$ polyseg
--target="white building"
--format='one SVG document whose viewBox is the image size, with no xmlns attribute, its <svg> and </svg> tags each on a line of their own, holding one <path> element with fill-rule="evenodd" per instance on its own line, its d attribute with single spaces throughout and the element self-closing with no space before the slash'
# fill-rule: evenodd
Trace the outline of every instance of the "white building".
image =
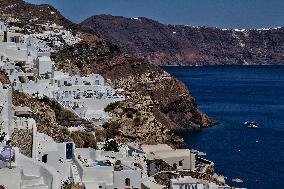
<svg viewBox="0 0 284 189">
<path fill-rule="evenodd" d="M 34 34 L 32 35 L 33 37 L 38 39 L 47 41 L 58 47 L 62 46 L 65 44 L 71 46 L 76 44 L 80 42 L 81 40 L 78 36 L 74 36 L 71 32 L 63 29 L 54 29 L 50 28 L 47 26 L 48 31 L 44 31 L 41 33 Z"/>
<path fill-rule="evenodd" d="M 177 179 L 171 179 L 170 182 L 170 189 L 231 189 L 231 187 L 227 186 L 220 186 L 214 183 L 209 182 L 211 183 L 206 182 L 203 180 L 193 178 L 189 176 L 184 176 L 186 177 L 175 178 Z"/>
<path fill-rule="evenodd" d="M 59 174 L 55 170 L 50 167 L 48 167 L 43 164 L 25 156 L 20 153 L 18 148 L 14 148 L 15 150 L 15 160 L 12 165 L 13 169 L 5 168 L 0 169 L 0 183 L 6 187 L 4 188 L 11 189 L 61 189 L 61 183 L 59 179 L 60 178 Z"/>
<path fill-rule="evenodd" d="M 7 31 L 7 27 L 6 24 L 2 21 L 0 21 L 0 42 L 4 42 L 5 36 Z"/>
<path fill-rule="evenodd" d="M 37 69 L 38 73 L 38 75 L 41 79 L 42 78 L 48 79 L 53 77 L 54 71 L 54 66 L 49 56 L 41 56 L 43 57 L 38 57 L 36 60 L 36 65 L 35 65 Z"/>
<path fill-rule="evenodd" d="M 41 40 L 38 39 L 31 36 L 29 36 L 28 38 L 27 36 L 26 42 L 28 46 L 29 52 L 30 55 L 34 57 L 46 56 L 50 56 L 51 49 L 50 48 L 46 43 L 45 41 Z"/>
<path fill-rule="evenodd" d="M 27 61 L 28 57 L 28 55 L 27 44 L 23 43 L 7 42 L 0 42 L 0 61 L 1 63 L 10 62 L 23 62 Z"/>
<path fill-rule="evenodd" d="M 61 183 L 61 176 L 53 167 L 35 160 L 37 148 L 36 147 L 37 141 L 35 137 L 37 132 L 35 120 L 31 118 L 30 119 L 31 111 L 28 107 L 19 107 L 17 106 L 13 107 L 12 102 L 12 92 L 11 87 L 7 86 L 3 86 L 0 82 L 0 116 L 1 130 L 7 132 L 6 142 L 11 136 L 12 132 L 16 129 L 28 129 L 33 130 L 33 140 L 32 155 L 35 159 L 24 156 L 20 153 L 18 148 L 13 148 L 15 151 L 15 158 L 13 162 L 11 162 L 13 169 L 4 168 L 9 164 L 7 162 L 0 160 L 0 183 L 4 185 L 8 189 L 22 189 L 27 188 L 48 189 L 60 189 Z M 4 146 L 0 143 L 0 147 Z"/>
<path fill-rule="evenodd" d="M 41 162 L 48 166 L 52 167 L 54 169 L 58 172 L 60 176 L 60 180 L 63 181 L 68 180 L 68 178 L 72 176 L 71 166 L 73 161 L 72 158 L 73 158 L 73 154 L 74 144 L 71 142 L 61 143 L 57 143 L 50 137 L 46 135 L 41 133 L 37 133 L 36 138 L 34 142 L 36 143 L 36 153 L 35 151 L 36 156 L 34 159 L 39 162 Z"/>
<path fill-rule="evenodd" d="M 110 152 L 88 148 L 89 149 L 75 149 L 75 163 L 78 168 L 80 177 L 81 177 L 86 189 L 98 189 L 102 188 L 109 189 L 126 189 L 124 188 L 141 189 L 141 172 L 140 168 L 136 167 L 134 163 L 129 159 L 124 156 L 118 152 Z M 117 162 L 117 160 L 120 160 L 120 164 L 115 165 Z"/>
<path fill-rule="evenodd" d="M 165 161 L 168 164 L 172 166 L 175 164 L 179 170 L 190 170 L 194 171 L 196 169 L 195 165 L 196 161 L 195 156 L 196 158 L 196 154 L 192 152 L 188 149 L 173 149 L 169 146 L 166 144 L 158 144 L 156 145 L 142 145 L 141 147 L 142 149 L 146 154 L 147 159 L 151 160 L 156 159 L 161 159 Z"/>
<path fill-rule="evenodd" d="M 86 77 L 73 76 L 54 81 L 57 85 L 59 89 L 53 92 L 53 97 L 65 108 L 73 109 L 80 117 L 91 120 L 105 119 L 109 117 L 108 113 L 104 112 L 104 108 L 109 104 L 118 101 L 126 100 L 124 96 L 117 95 L 115 91 L 109 84 L 105 82 L 104 78 L 98 74 L 92 74 Z"/>
</svg>

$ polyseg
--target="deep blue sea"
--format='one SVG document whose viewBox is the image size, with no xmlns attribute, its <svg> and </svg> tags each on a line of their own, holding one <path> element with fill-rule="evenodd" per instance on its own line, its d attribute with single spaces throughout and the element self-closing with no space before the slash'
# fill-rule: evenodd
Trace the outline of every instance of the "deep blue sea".
<svg viewBox="0 0 284 189">
<path fill-rule="evenodd" d="M 193 148 L 207 153 L 207 159 L 212 160 L 215 164 L 215 168 L 217 173 L 227 176 L 227 182 L 232 185 L 252 189 L 279 189 L 284 188 L 284 66 L 214 66 L 210 67 L 164 67 L 164 69 L 187 85 L 191 93 L 195 98 L 201 110 L 214 119 L 219 121 L 220 125 L 198 132 L 181 134 L 185 140 L 188 148 Z M 255 121 L 259 123 L 259 128 L 255 129 L 248 128 L 242 124 L 247 120 L 251 121 Z M 234 178 L 244 179 L 244 183 L 238 184 L 230 182 Z"/>
</svg>

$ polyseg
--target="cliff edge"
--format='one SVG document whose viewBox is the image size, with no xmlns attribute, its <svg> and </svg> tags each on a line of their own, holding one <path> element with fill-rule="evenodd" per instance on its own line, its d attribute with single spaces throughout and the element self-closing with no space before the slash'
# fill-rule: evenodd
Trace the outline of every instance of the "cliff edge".
<svg viewBox="0 0 284 189">
<path fill-rule="evenodd" d="M 88 18 L 80 24 L 89 27 L 95 31 L 99 36 L 109 41 L 118 46 L 123 52 L 143 58 L 156 65 L 174 65 L 191 66 L 214 65 L 253 65 L 284 64 L 284 28 L 276 28 L 253 30 L 223 29 L 208 27 L 198 27 L 179 25 L 165 25 L 153 20 L 141 17 L 137 18 L 127 18 L 119 16 L 103 15 L 99 15 Z"/>
</svg>

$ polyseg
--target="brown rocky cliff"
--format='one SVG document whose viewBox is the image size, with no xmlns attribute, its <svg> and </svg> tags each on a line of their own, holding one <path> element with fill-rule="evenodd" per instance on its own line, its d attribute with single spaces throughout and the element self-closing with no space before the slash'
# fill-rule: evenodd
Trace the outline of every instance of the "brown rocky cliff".
<svg viewBox="0 0 284 189">
<path fill-rule="evenodd" d="M 126 54 L 121 54 L 118 50 L 114 50 L 111 48 L 104 48 L 105 44 L 100 41 L 101 45 L 97 44 L 96 39 L 90 41 L 90 35 L 81 35 L 88 37 L 82 43 L 61 51 L 58 53 L 61 53 L 74 64 L 81 68 L 83 74 L 97 73 L 102 74 L 104 77 L 112 80 L 112 85 L 117 88 L 122 88 L 126 91 L 126 95 L 131 95 L 132 91 L 144 96 L 149 96 L 153 102 L 153 109 L 152 111 L 159 121 L 164 122 L 168 128 L 189 129 L 189 130 L 199 128 L 206 127 L 212 124 L 212 121 L 200 111 L 198 110 L 197 105 L 193 97 L 189 93 L 185 85 L 171 76 L 160 68 L 142 59 L 132 57 Z M 95 44 L 95 47 L 91 46 Z"/>
<path fill-rule="evenodd" d="M 199 110 L 193 97 L 190 95 L 186 86 L 171 76 L 160 68 L 142 59 L 133 57 L 119 52 L 115 47 L 109 47 L 106 42 L 98 40 L 96 36 L 92 38 L 90 33 L 81 32 L 81 36 L 83 41 L 73 47 L 67 47 L 58 52 L 69 60 L 75 65 L 81 68 L 82 74 L 98 73 L 103 75 L 105 78 L 110 79 L 113 87 L 124 89 L 124 94 L 129 98 L 125 101 L 120 103 L 117 109 L 112 112 L 113 116 L 112 120 L 119 123 L 119 129 L 122 134 L 116 137 L 122 142 L 131 141 L 150 144 L 159 143 L 167 143 L 176 146 L 182 146 L 182 141 L 173 135 L 169 130 L 173 129 L 182 130 L 191 130 L 203 128 L 212 125 L 213 121 L 209 119 L 206 115 Z M 133 108 L 135 112 L 133 116 L 128 117 L 126 109 Z"/>
<path fill-rule="evenodd" d="M 69 136 L 67 136 L 63 133 L 61 129 L 62 127 L 58 123 L 55 114 L 54 110 L 46 103 L 38 100 L 29 95 L 20 92 L 14 91 L 13 92 L 13 105 L 16 106 L 26 106 L 28 107 L 32 110 L 33 116 L 31 116 L 35 119 L 37 126 L 37 130 L 42 133 L 46 134 L 52 137 L 55 141 L 60 142 L 62 142 L 66 140 L 69 140 Z"/>
<path fill-rule="evenodd" d="M 97 73 L 101 74 L 106 78 L 112 80 L 112 85 L 116 88 L 124 88 L 124 94 L 129 98 L 112 111 L 113 117 L 112 121 L 118 121 L 120 134 L 115 137 L 122 141 L 134 141 L 142 143 L 167 143 L 176 146 L 183 145 L 181 140 L 170 132 L 170 129 L 174 129 L 191 130 L 206 127 L 214 122 L 198 109 L 195 101 L 184 85 L 155 65 L 149 63 L 148 61 L 121 53 L 121 49 L 111 44 L 114 41 L 107 41 L 98 36 L 87 28 L 76 26 L 76 30 L 79 34 L 83 41 L 73 46 L 66 46 L 56 54 L 64 57 L 77 67 L 79 68 L 82 74 Z M 43 126 L 44 126 L 44 115 L 40 114 L 40 111 L 45 112 L 42 108 L 33 103 L 31 97 L 22 95 L 13 97 L 15 105 L 26 105 L 38 112 L 37 114 L 39 121 L 43 120 Z M 24 10 L 20 9 L 14 15 L 23 15 L 25 18 L 25 10 L 30 10 L 37 11 L 42 6 L 36 6 L 28 4 L 20 6 L 29 6 Z M 52 21 L 53 17 L 52 14 L 41 18 Z M 71 23 L 63 21 L 62 23 L 66 28 Z M 133 110 L 135 114 L 131 116 L 128 110 Z M 50 120 L 56 119 L 50 113 Z M 61 20 L 55 17 L 54 22 Z M 36 13 L 28 13 L 27 15 L 32 15 Z M 58 137 L 57 128 L 55 134 Z M 49 128 L 49 126 L 42 129 L 44 130 Z M 52 124 L 50 128 L 53 128 Z"/>
<path fill-rule="evenodd" d="M 236 64 L 247 65 L 284 64 L 284 28 L 265 30 L 249 30 L 245 31 L 227 30 L 222 30 L 217 28 L 184 26 L 180 25 L 166 25 L 150 19 L 145 18 L 133 19 L 118 16 L 104 15 L 98 15 L 86 19 L 81 25 L 89 26 L 100 36 L 118 46 L 123 52 L 140 57 L 145 58 L 152 63 L 159 65 L 217 65 Z"/>
</svg>

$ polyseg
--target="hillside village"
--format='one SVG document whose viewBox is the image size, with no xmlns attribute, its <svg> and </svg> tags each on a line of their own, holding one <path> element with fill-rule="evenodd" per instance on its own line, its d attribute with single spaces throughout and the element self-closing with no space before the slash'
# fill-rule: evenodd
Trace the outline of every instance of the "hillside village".
<svg viewBox="0 0 284 189">
<path fill-rule="evenodd" d="M 177 149 L 161 142 L 157 144 L 142 144 L 137 141 L 124 143 L 118 142 L 111 137 L 106 137 L 98 143 L 96 139 L 99 128 L 114 124 L 113 120 L 120 122 L 121 117 L 114 115 L 108 110 L 129 98 L 128 93 L 122 89 L 112 87 L 112 81 L 96 73 L 83 75 L 67 61 L 59 62 L 63 57 L 58 56 L 57 52 L 67 47 L 72 47 L 82 40 L 79 32 L 74 32 L 54 23 L 38 21 L 33 19 L 29 20 L 29 24 L 22 24 L 20 20 L 11 18 L 0 22 L 0 67 L 1 71 L 0 90 L 0 130 L 1 151 L 0 156 L 0 188 L 11 189 L 65 189 L 69 188 L 88 189 L 114 189 L 131 188 L 135 189 L 148 188 L 152 189 L 167 188 L 176 189 L 180 188 L 217 189 L 230 189 L 231 187 L 225 184 L 225 178 L 214 173 L 214 163 L 205 159 L 205 154 L 196 150 L 182 149 Z M 143 107 L 153 108 L 153 100 L 143 97 L 144 104 L 136 105 Z M 129 128 L 120 132 L 125 135 L 136 134 L 136 130 Z M 84 140 L 83 144 L 76 141 L 87 136 L 94 139 L 92 144 Z M 142 75 L 141 82 L 155 82 L 148 80 L 148 76 Z M 129 108 L 127 116 L 138 116 Z M 126 81 L 122 81 L 114 86 L 126 85 Z M 170 76 L 164 74 L 165 78 Z M 24 96 L 24 100 L 19 98 Z"/>
</svg>

